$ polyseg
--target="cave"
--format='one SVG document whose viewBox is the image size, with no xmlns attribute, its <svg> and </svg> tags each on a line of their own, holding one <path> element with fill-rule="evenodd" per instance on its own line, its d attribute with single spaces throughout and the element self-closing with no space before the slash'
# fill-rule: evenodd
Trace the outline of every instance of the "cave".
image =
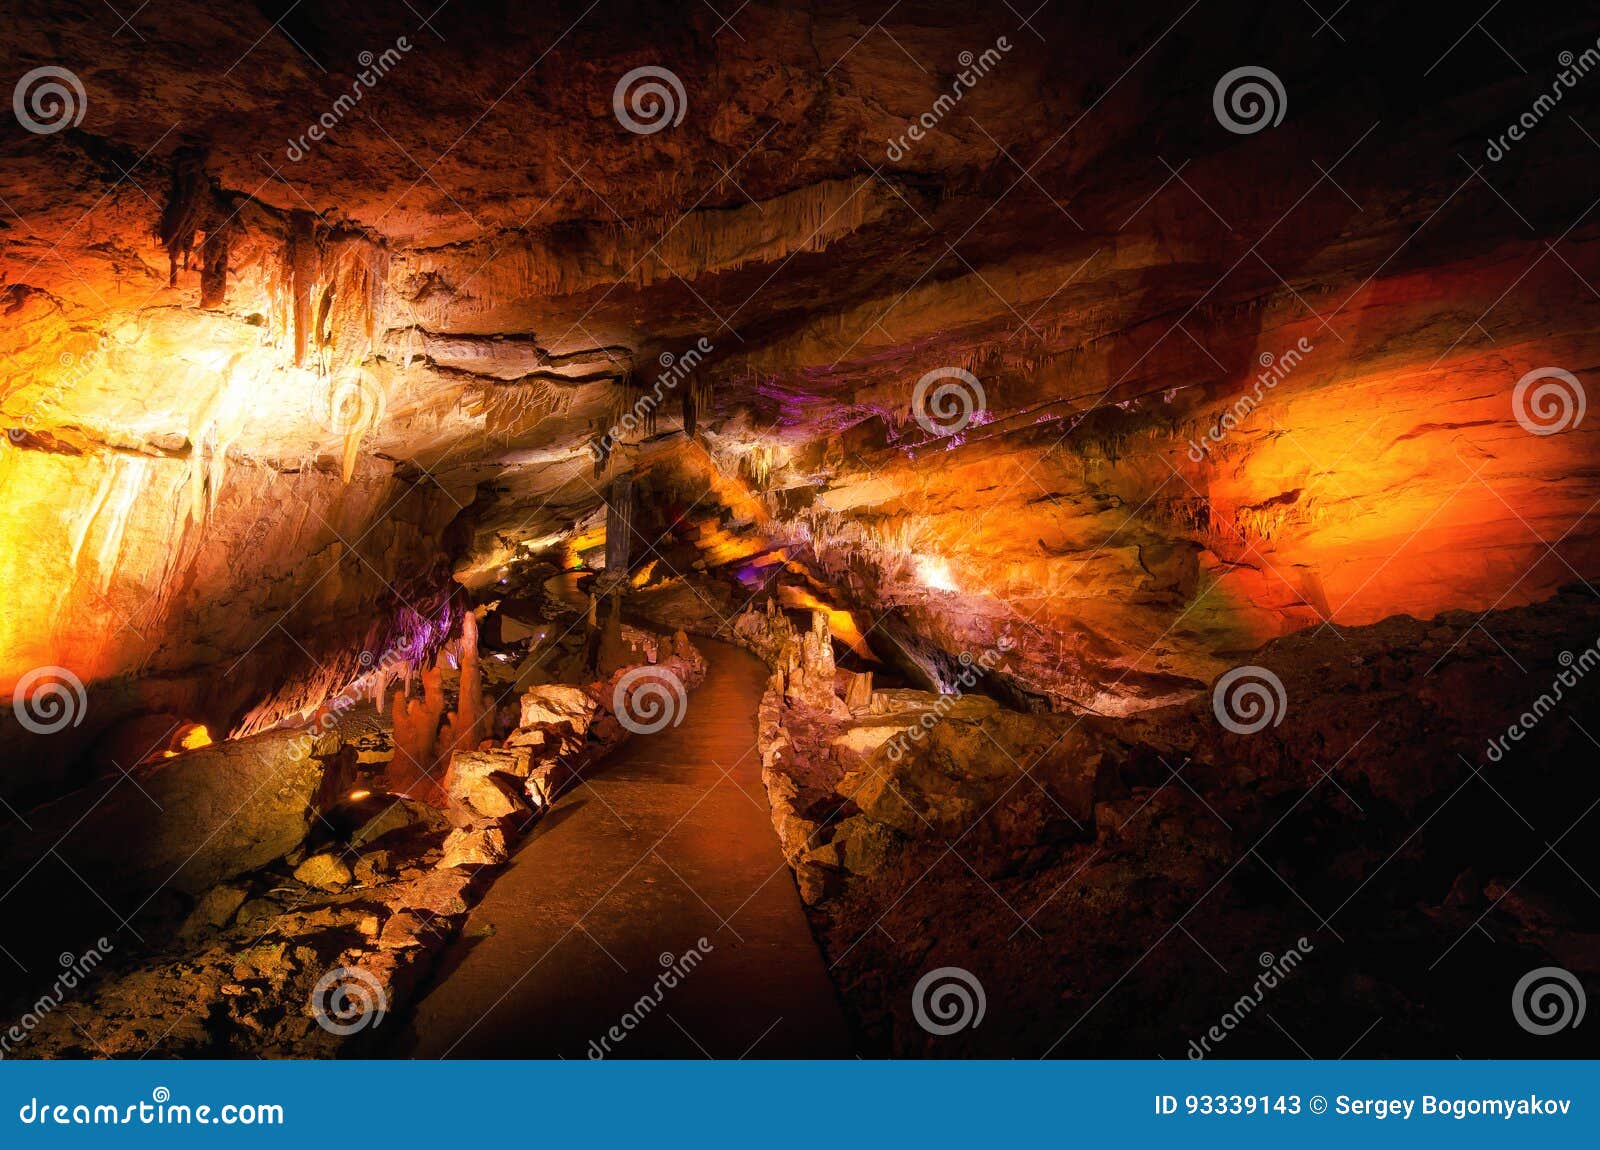
<svg viewBox="0 0 1600 1150">
<path fill-rule="evenodd" d="M 1585 412 L 1600 358 L 1600 22 L 1581 6 L 1496 7 L 1480 18 L 1375 4 L 889 1 L 311 3 L 8 4 L 0 192 L 0 1053 L 6 1059 L 1566 1059 L 1594 1057 L 1600 1025 L 1579 1026 L 1600 970 L 1600 421 Z"/>
</svg>

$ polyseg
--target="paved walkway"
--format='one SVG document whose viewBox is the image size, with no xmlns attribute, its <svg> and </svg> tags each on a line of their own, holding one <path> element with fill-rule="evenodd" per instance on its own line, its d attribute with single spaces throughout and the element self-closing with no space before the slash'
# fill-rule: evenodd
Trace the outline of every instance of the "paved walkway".
<svg viewBox="0 0 1600 1150">
<path fill-rule="evenodd" d="M 851 1051 L 843 1016 L 772 829 L 755 746 L 757 705 L 767 676 L 765 665 L 737 647 L 696 639 L 708 660 L 707 678 L 690 698 L 683 723 L 658 734 L 634 737 L 549 811 L 472 914 L 461 936 L 447 951 L 398 1053 L 424 1057 L 629 1057 L 846 1057 Z M 683 972 L 671 988 L 658 981 L 674 967 Z M 710 950 L 684 964 L 703 937 Z"/>
</svg>

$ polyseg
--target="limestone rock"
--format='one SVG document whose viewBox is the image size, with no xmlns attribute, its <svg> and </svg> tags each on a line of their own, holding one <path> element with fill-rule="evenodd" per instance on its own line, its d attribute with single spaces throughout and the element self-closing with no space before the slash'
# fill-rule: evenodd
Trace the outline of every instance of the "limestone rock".
<svg viewBox="0 0 1600 1150">
<path fill-rule="evenodd" d="M 357 848 L 366 847 L 395 832 L 413 828 L 439 828 L 443 826 L 444 820 L 438 809 L 428 804 L 413 800 L 396 797 L 353 833 L 350 839 L 350 845 Z"/>
<path fill-rule="evenodd" d="M 311 825 L 324 767 L 305 754 L 295 732 L 271 732 L 251 738 L 218 743 L 132 769 L 137 786 L 98 784 L 28 814 L 31 830 L 6 838 L 0 876 L 18 876 L 49 850 L 56 850 L 95 889 L 107 892 L 147 891 L 167 887 L 189 894 L 203 893 L 219 883 L 284 856 L 304 838 Z"/>
<path fill-rule="evenodd" d="M 531 749 L 524 747 L 508 747 L 488 750 L 458 752 L 453 755 L 444 782 L 444 788 L 453 819 L 499 819 L 525 810 L 521 795 L 531 762 Z"/>
<path fill-rule="evenodd" d="M 519 728 L 526 729 L 545 724 L 552 725 L 568 724 L 578 735 L 585 732 L 597 708 L 596 702 L 584 691 L 575 687 L 558 684 L 533 687 L 522 696 Z"/>
<path fill-rule="evenodd" d="M 243 906 L 248 894 L 248 888 L 242 886 L 222 884 L 204 893 L 180 929 L 180 937 L 187 939 L 198 937 L 208 931 L 225 926 Z"/>
<path fill-rule="evenodd" d="M 873 674 L 869 671 L 855 674 L 850 680 L 845 699 L 845 704 L 853 714 L 862 714 L 870 711 L 873 697 Z"/>
<path fill-rule="evenodd" d="M 444 843 L 444 853 L 440 866 L 449 868 L 482 865 L 494 865 L 504 862 L 508 856 L 504 832 L 497 827 L 477 828 L 462 827 L 452 832 Z"/>
<path fill-rule="evenodd" d="M 319 853 L 308 858 L 295 869 L 294 876 L 297 881 L 321 890 L 334 891 L 340 890 L 354 881 L 351 869 L 335 855 L 330 853 Z"/>
</svg>

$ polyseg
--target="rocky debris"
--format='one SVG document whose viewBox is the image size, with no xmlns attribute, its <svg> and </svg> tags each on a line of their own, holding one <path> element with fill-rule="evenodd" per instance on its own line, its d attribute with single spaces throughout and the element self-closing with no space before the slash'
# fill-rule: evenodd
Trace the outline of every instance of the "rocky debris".
<svg viewBox="0 0 1600 1150">
<path fill-rule="evenodd" d="M 179 936 L 186 940 L 195 938 L 210 931 L 226 926 L 243 905 L 248 896 L 248 886 L 222 884 L 202 894 L 193 910 L 179 929 Z"/>
<path fill-rule="evenodd" d="M 1186 1057 L 1180 1035 L 1202 1035 L 1248 987 L 1262 953 L 1279 954 L 1306 938 L 1309 968 L 1274 989 L 1271 1014 L 1312 1053 L 1342 1052 L 1358 1039 L 1367 1056 L 1539 1052 L 1515 1025 L 1482 1026 L 1483 986 L 1510 986 L 1528 969 L 1554 963 L 1587 981 L 1600 973 L 1594 896 L 1545 850 L 1558 835 L 1570 866 L 1589 874 L 1600 852 L 1576 838 L 1592 789 L 1583 769 L 1593 750 L 1581 730 L 1600 720 L 1600 682 L 1578 675 L 1575 636 L 1600 637 L 1600 602 L 1584 589 L 1530 607 L 1289 635 L 1239 659 L 1272 670 L 1289 700 L 1280 724 L 1243 736 L 1221 727 L 1209 698 L 1113 724 L 1094 716 L 1017 714 L 982 698 L 877 692 L 903 740 L 778 703 L 770 691 L 761 728 L 772 808 L 797 884 L 869 1053 L 924 1056 L 1071 1054 Z M 930 968 L 948 965 L 971 971 L 1009 1025 L 934 1039 L 910 1016 L 911 989 Z M 1228 1055 L 1281 1057 L 1302 1053 L 1263 1015 L 1229 1033 Z M 1489 756 L 1494 738 L 1527 713 L 1538 720 L 1499 762 Z M 1572 678 L 1552 712 L 1535 703 L 1565 669 Z"/>
<path fill-rule="evenodd" d="M 497 865 L 506 861 L 508 857 L 505 832 L 497 827 L 463 827 L 454 830 L 445 841 L 440 866 L 447 867 Z"/>
<path fill-rule="evenodd" d="M 529 810 L 524 790 L 532 764 L 532 751 L 526 745 L 476 751 L 458 751 L 451 759 L 444 783 L 449 811 L 458 824 L 505 818 Z"/>
<path fill-rule="evenodd" d="M 546 726 L 557 727 L 564 725 L 578 735 L 584 734 L 599 705 L 593 696 L 581 688 L 557 684 L 533 687 L 522 696 L 519 731 Z"/>
<path fill-rule="evenodd" d="M 353 874 L 349 867 L 334 853 L 314 854 L 296 867 L 292 875 L 296 880 L 309 886 L 326 891 L 340 891 L 353 881 Z"/>
<path fill-rule="evenodd" d="M 314 842 L 345 828 L 344 840 L 310 849 L 298 839 L 281 852 L 275 865 L 202 891 L 164 944 L 103 969 L 67 1011 L 48 1016 L 32 1034 L 26 1052 L 41 1056 L 328 1056 L 370 1040 L 364 1033 L 413 996 L 446 942 L 457 932 L 485 877 L 508 860 L 512 842 L 582 769 L 629 735 L 600 702 L 615 683 L 602 682 L 585 689 L 559 685 L 535 686 L 520 701 L 521 714 L 538 726 L 521 729 L 520 745 L 455 752 L 445 776 L 446 811 L 412 799 L 377 793 L 347 802 L 318 824 Z M 373 1007 L 369 1019 L 346 1036 L 318 1024 L 318 1007 L 339 984 Z M 704 661 L 680 633 L 658 665 L 691 690 L 704 675 Z M 535 742 L 546 756 L 534 759 Z"/>
<path fill-rule="evenodd" d="M 364 849 L 402 832 L 417 830 L 425 833 L 442 827 L 445 819 L 436 806 L 415 800 L 380 794 L 374 798 L 380 810 L 354 830 L 349 841 L 353 848 Z"/>
</svg>

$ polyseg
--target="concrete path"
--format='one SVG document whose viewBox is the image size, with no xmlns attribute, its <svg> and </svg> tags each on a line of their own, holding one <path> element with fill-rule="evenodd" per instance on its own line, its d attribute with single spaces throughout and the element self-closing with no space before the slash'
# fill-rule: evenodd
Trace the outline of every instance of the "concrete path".
<svg viewBox="0 0 1600 1150">
<path fill-rule="evenodd" d="M 633 738 L 558 802 L 524 843 L 444 956 L 432 989 L 419 1004 L 399 1053 L 419 1057 L 758 1057 L 845 1057 L 852 1053 L 843 1017 L 771 825 L 756 745 L 756 708 L 768 673 L 762 663 L 737 647 L 696 639 L 708 660 L 707 678 L 690 699 L 681 726 Z"/>
</svg>

